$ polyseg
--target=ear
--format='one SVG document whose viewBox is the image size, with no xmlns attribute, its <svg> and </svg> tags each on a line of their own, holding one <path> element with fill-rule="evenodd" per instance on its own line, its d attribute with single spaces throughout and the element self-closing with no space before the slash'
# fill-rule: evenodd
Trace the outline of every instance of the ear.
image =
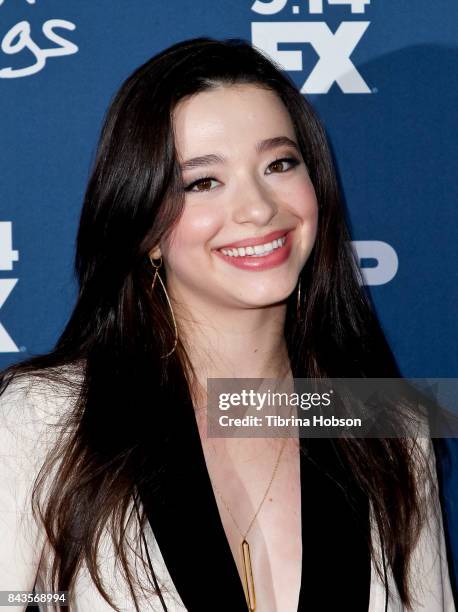
<svg viewBox="0 0 458 612">
<path fill-rule="evenodd" d="M 149 255 L 150 259 L 159 259 L 161 256 L 161 251 L 159 246 L 156 246 L 153 250 L 149 252 Z"/>
</svg>

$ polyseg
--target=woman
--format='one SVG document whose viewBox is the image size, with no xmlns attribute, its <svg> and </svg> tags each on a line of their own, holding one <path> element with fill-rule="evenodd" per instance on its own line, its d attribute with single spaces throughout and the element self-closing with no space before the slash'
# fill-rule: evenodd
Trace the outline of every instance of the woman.
<svg viewBox="0 0 458 612">
<path fill-rule="evenodd" d="M 400 375 L 366 295 L 362 293 L 325 136 L 311 108 L 291 82 L 265 57 L 245 43 L 201 38 L 176 44 L 145 63 L 123 84 L 107 115 L 80 222 L 75 262 L 81 289 L 72 317 L 53 351 L 7 369 L 2 378 L 2 514 L 7 536 L 1 555 L 3 589 L 70 591 L 70 610 L 257 610 L 261 612 L 307 610 L 453 610 L 442 528 L 435 489 L 434 460 L 428 440 L 386 439 L 309 440 L 208 438 L 205 431 L 206 378 L 395 377 Z"/>
</svg>

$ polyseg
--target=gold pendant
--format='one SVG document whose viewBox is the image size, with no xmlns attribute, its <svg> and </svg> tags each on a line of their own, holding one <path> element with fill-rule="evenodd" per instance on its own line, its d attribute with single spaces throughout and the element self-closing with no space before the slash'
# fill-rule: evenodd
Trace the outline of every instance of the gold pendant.
<svg viewBox="0 0 458 612">
<path fill-rule="evenodd" d="M 241 549 L 243 565 L 244 575 L 244 580 L 245 594 L 249 612 L 255 611 L 256 607 L 256 602 L 254 584 L 251 562 L 249 545 L 245 538 L 241 544 Z"/>
</svg>

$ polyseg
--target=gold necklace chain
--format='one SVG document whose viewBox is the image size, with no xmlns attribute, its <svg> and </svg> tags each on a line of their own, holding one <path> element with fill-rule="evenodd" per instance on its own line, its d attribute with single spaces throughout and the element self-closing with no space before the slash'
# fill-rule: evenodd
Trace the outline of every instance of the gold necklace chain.
<svg viewBox="0 0 458 612">
<path fill-rule="evenodd" d="M 266 499 L 276 474 L 284 448 L 288 439 L 286 438 L 282 445 L 275 464 L 273 472 L 263 497 L 245 533 L 243 533 L 218 487 L 212 482 L 214 489 L 217 493 L 240 534 L 242 538 L 241 547 L 241 551 L 244 573 L 244 579 L 245 593 L 248 610 L 252 612 L 256 611 L 256 601 L 249 545 L 246 538 L 260 511 Z"/>
<path fill-rule="evenodd" d="M 213 483 L 214 488 L 220 497 L 222 502 L 229 514 L 243 539 L 245 539 L 248 534 L 258 515 L 267 496 L 276 474 L 280 461 L 281 457 L 287 441 L 287 438 L 285 438 L 276 461 L 273 472 L 266 490 L 262 499 L 255 514 L 248 527 L 245 533 L 243 533 L 234 517 L 221 492 L 217 486 Z"/>
</svg>

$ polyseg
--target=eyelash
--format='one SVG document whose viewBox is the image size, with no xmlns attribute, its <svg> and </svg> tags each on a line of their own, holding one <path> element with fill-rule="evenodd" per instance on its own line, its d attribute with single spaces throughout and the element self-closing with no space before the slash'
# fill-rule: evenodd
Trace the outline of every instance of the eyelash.
<svg viewBox="0 0 458 612">
<path fill-rule="evenodd" d="M 291 164 L 290 168 L 287 169 L 280 173 L 280 174 L 288 171 L 292 169 L 297 166 L 300 162 L 297 158 L 293 157 L 279 157 L 271 162 L 269 165 L 270 166 L 276 163 L 283 162 L 287 162 Z M 185 186 L 184 191 L 191 192 L 194 187 L 202 182 L 210 180 L 218 180 L 215 177 L 207 175 L 209 176 L 203 176 L 189 184 L 190 185 Z M 208 189 L 207 190 L 203 190 L 200 192 L 207 192 L 212 190 Z M 197 190 L 193 193 L 198 193 L 200 190 Z"/>
</svg>

